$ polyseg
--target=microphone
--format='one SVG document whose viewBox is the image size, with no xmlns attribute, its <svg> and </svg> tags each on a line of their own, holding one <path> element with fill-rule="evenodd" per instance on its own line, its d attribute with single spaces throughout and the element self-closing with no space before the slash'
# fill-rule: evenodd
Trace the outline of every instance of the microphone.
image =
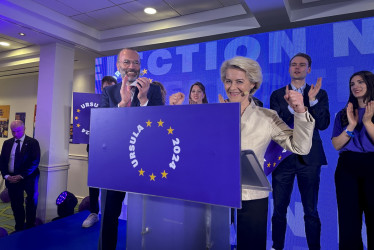
<svg viewBox="0 0 374 250">
<path fill-rule="evenodd" d="M 136 87 L 138 83 L 136 80 L 134 81 L 129 85 L 132 86 Z M 130 82 L 130 81 L 129 80 L 129 82 Z"/>
<path fill-rule="evenodd" d="M 249 93 L 250 92 L 246 91 L 242 93 L 241 94 L 242 98 L 243 97 L 249 94 Z"/>
</svg>

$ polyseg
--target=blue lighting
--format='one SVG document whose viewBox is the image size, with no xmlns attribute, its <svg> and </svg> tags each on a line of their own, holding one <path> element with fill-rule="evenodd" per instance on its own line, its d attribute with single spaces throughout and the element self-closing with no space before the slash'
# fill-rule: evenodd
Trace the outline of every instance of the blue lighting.
<svg viewBox="0 0 374 250">
<path fill-rule="evenodd" d="M 56 200 L 56 205 L 59 205 L 64 202 L 67 196 L 67 191 L 65 191 L 61 193 Z"/>
</svg>

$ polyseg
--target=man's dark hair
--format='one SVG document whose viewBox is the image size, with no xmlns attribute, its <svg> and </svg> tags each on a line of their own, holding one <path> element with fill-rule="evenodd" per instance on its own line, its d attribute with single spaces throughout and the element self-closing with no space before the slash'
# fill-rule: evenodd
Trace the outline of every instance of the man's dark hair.
<svg viewBox="0 0 374 250">
<path fill-rule="evenodd" d="M 103 87 L 103 84 L 106 82 L 112 83 L 116 84 L 117 82 L 117 81 L 114 77 L 110 76 L 106 76 L 102 78 L 101 83 L 101 87 Z"/>
<path fill-rule="evenodd" d="M 290 61 L 290 65 L 292 61 L 295 57 L 301 57 L 305 58 L 308 62 L 308 67 L 311 67 L 312 63 L 311 57 L 308 55 L 304 53 L 298 53 L 292 57 Z"/>
</svg>

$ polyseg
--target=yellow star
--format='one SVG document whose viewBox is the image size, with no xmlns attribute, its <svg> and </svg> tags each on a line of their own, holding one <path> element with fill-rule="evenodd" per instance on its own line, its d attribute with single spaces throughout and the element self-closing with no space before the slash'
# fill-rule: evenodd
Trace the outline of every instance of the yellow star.
<svg viewBox="0 0 374 250">
<path fill-rule="evenodd" d="M 147 126 L 147 127 L 151 127 L 151 123 L 153 123 L 149 120 L 146 122 Z"/>
<path fill-rule="evenodd" d="M 160 174 L 162 174 L 162 178 L 167 178 L 168 173 L 165 172 L 165 170 Z"/>
<path fill-rule="evenodd" d="M 147 69 L 143 69 L 141 74 L 143 75 L 147 74 Z"/>
<path fill-rule="evenodd" d="M 270 167 L 272 165 L 269 163 L 268 162 L 267 167 Z"/>
<path fill-rule="evenodd" d="M 165 123 L 160 119 L 161 120 L 156 123 L 158 123 L 158 127 L 163 127 L 163 123 Z"/>
<path fill-rule="evenodd" d="M 155 177 L 157 177 L 152 173 L 153 174 L 148 176 L 150 176 L 150 181 L 153 181 L 151 180 L 155 181 Z"/>
<path fill-rule="evenodd" d="M 273 164 L 273 167 L 277 166 L 276 165 L 275 161 Z"/>
<path fill-rule="evenodd" d="M 279 156 L 278 158 L 279 162 L 282 158 L 282 156 Z"/>
<path fill-rule="evenodd" d="M 150 83 L 154 82 L 153 81 L 153 79 L 149 78 Z"/>
<path fill-rule="evenodd" d="M 175 130 L 171 128 L 171 125 L 169 129 L 166 130 L 168 130 L 168 134 L 173 134 L 173 130 Z"/>
<path fill-rule="evenodd" d="M 79 128 L 81 125 L 78 123 L 76 126 Z"/>
<path fill-rule="evenodd" d="M 81 110 L 79 109 L 77 109 L 78 114 Z"/>
<path fill-rule="evenodd" d="M 79 119 L 77 115 L 75 118 L 75 120 L 78 120 Z"/>
<path fill-rule="evenodd" d="M 142 170 L 142 167 L 139 171 L 139 176 L 144 176 L 144 172 L 146 171 Z"/>
</svg>

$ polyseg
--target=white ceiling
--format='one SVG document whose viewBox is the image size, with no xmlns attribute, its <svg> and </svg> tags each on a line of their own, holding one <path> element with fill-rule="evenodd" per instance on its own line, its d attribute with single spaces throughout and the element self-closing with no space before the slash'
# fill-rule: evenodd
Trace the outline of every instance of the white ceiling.
<svg viewBox="0 0 374 250">
<path fill-rule="evenodd" d="M 175 45 L 224 37 L 263 32 L 363 17 L 374 16 L 374 0 L 0 0 L 0 41 L 6 41 L 10 43 L 9 47 L 0 47 L 0 77 L 15 74 L 25 69 L 31 71 L 37 71 L 39 56 L 39 45 L 56 42 L 69 44 L 77 48 L 76 59 L 76 67 L 83 67 L 86 62 L 96 57 L 115 53 L 123 47 L 145 48 L 149 49 L 162 47 L 166 43 Z M 144 7 L 154 7 L 158 11 L 156 15 L 148 15 L 143 12 Z M 27 36 L 21 37 L 18 32 L 23 32 Z"/>
</svg>

